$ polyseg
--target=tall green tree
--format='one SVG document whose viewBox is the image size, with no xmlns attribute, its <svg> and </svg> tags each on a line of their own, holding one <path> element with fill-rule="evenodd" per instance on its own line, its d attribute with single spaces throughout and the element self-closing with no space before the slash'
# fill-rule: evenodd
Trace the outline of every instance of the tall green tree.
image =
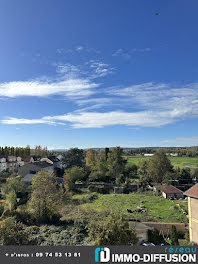
<svg viewBox="0 0 198 264">
<path fill-rule="evenodd" d="M 62 193 L 60 188 L 57 184 L 57 182 L 55 176 L 43 171 L 39 171 L 34 177 L 32 183 L 32 191 L 31 198 L 29 204 L 29 209 L 36 221 L 43 223 L 50 223 L 54 216 L 58 214 L 62 201 Z"/>
<path fill-rule="evenodd" d="M 105 149 L 105 159 L 107 160 L 108 159 L 108 155 L 110 151 L 110 150 L 107 146 Z"/>
<path fill-rule="evenodd" d="M 139 165 L 139 167 L 137 173 L 138 174 L 140 183 L 144 186 L 144 185 L 148 183 L 148 165 L 147 161 L 142 161 Z"/>
<path fill-rule="evenodd" d="M 103 162 L 99 160 L 95 163 L 97 164 L 92 168 L 91 174 L 89 176 L 89 181 L 94 182 L 94 181 L 99 182 L 108 182 L 110 181 L 110 177 L 108 175 L 108 170 L 107 165 Z"/>
<path fill-rule="evenodd" d="M 86 166 L 88 170 L 92 170 L 92 168 L 96 165 L 97 157 L 97 152 L 93 149 L 89 149 L 86 153 Z"/>
<path fill-rule="evenodd" d="M 85 166 L 85 155 L 83 149 L 73 148 L 64 153 L 64 156 L 62 160 L 62 163 L 65 169 L 68 169 L 74 167 L 74 166 L 83 167 Z"/>
<path fill-rule="evenodd" d="M 27 188 L 24 181 L 23 181 L 21 176 L 14 176 L 7 178 L 6 183 L 2 185 L 1 189 L 1 193 L 5 199 L 8 193 L 14 192 L 16 195 L 16 196 L 20 194 L 21 195 L 23 196 L 25 193 L 27 189 Z"/>
<path fill-rule="evenodd" d="M 107 165 L 108 169 L 108 173 L 112 180 L 115 180 L 118 185 L 121 181 L 121 179 L 123 176 L 125 165 L 127 161 L 123 158 L 123 151 L 120 147 L 116 147 L 108 154 Z"/>
<path fill-rule="evenodd" d="M 64 185 L 67 192 L 70 192 L 75 190 L 75 185 L 76 181 L 79 181 L 83 179 L 84 177 L 84 173 L 83 168 L 76 166 L 74 167 L 73 167 L 65 171 L 64 178 Z"/>
<path fill-rule="evenodd" d="M 7 209 L 11 212 L 16 208 L 17 202 L 17 196 L 15 192 L 14 191 L 10 191 L 7 195 L 6 193 L 6 198 L 5 202 L 7 206 Z"/>
<path fill-rule="evenodd" d="M 124 172 L 125 178 L 133 179 L 137 177 L 137 174 L 138 168 L 136 164 L 127 163 L 125 167 Z"/>
<path fill-rule="evenodd" d="M 198 179 L 198 169 L 193 169 L 191 174 L 192 178 Z"/>
<path fill-rule="evenodd" d="M 159 149 L 161 150 L 156 151 L 154 155 L 149 159 L 148 164 L 148 172 L 149 180 L 150 178 L 153 182 L 162 183 L 165 176 L 168 172 L 172 173 L 173 171 L 173 167 L 170 161 L 163 150 Z"/>
<path fill-rule="evenodd" d="M 191 172 L 190 168 L 182 168 L 181 172 L 180 170 L 180 174 L 179 178 L 182 179 L 191 179 Z"/>
</svg>

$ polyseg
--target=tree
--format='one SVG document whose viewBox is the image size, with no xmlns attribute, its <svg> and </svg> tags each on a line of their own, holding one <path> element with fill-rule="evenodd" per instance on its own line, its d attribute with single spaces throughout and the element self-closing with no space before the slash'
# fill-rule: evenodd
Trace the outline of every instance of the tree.
<svg viewBox="0 0 198 264">
<path fill-rule="evenodd" d="M 140 164 L 137 174 L 138 174 L 140 183 L 144 186 L 144 185 L 148 183 L 148 170 L 147 172 L 148 168 L 148 164 L 147 161 L 142 161 Z"/>
<path fill-rule="evenodd" d="M 87 227 L 88 228 L 89 236 L 90 241 L 96 245 L 100 246 L 101 245 L 109 246 L 112 245 L 132 245 L 136 244 L 138 240 L 137 239 L 136 234 L 134 229 L 130 228 L 128 219 L 127 219 L 120 215 L 115 213 L 111 213 L 106 219 L 101 221 L 101 219 L 98 221 L 95 220 L 90 222 Z"/>
<path fill-rule="evenodd" d="M 129 163 L 127 164 L 126 165 L 124 171 L 124 172 L 125 177 L 132 179 L 137 177 L 137 172 L 138 168 L 137 165 Z"/>
<path fill-rule="evenodd" d="M 65 153 L 64 154 L 62 161 L 62 163 L 65 169 L 67 169 L 71 168 L 75 166 L 82 167 L 84 167 L 85 163 L 85 158 L 84 151 L 81 149 L 76 148 L 72 148 Z"/>
<path fill-rule="evenodd" d="M 126 162 L 126 160 L 121 156 L 123 155 L 123 151 L 120 147 L 116 147 L 108 154 L 108 158 L 107 162 L 108 172 L 109 176 L 119 184 L 123 175 Z"/>
<path fill-rule="evenodd" d="M 96 160 L 95 164 L 92 168 L 91 172 L 89 176 L 89 181 L 104 182 L 109 182 L 110 178 L 108 174 L 108 170 L 107 166 L 106 155 L 104 151 L 101 150 L 97 152 Z"/>
<path fill-rule="evenodd" d="M 178 178 L 183 179 L 191 179 L 191 173 L 190 168 L 182 168 L 182 170 L 180 172 L 180 177 Z"/>
<path fill-rule="evenodd" d="M 95 166 L 97 158 L 97 154 L 95 150 L 93 149 L 89 149 L 86 153 L 86 167 L 90 170 Z"/>
<path fill-rule="evenodd" d="M 194 169 L 192 170 L 192 174 L 191 174 L 193 179 L 196 179 L 197 181 L 198 177 L 198 169 Z"/>
<path fill-rule="evenodd" d="M 46 157 L 48 153 L 48 151 L 47 147 L 43 147 L 39 145 L 37 146 L 35 146 L 35 148 L 33 152 L 33 153 L 35 156 Z"/>
<path fill-rule="evenodd" d="M 1 192 L 5 199 L 8 193 L 15 192 L 16 196 L 18 195 L 16 194 L 20 194 L 19 193 L 23 195 L 26 191 L 26 189 L 27 189 L 24 181 L 23 181 L 21 176 L 14 176 L 7 178 L 6 183 L 2 185 Z"/>
<path fill-rule="evenodd" d="M 76 166 L 74 167 L 73 167 L 65 171 L 64 178 L 64 185 L 67 192 L 70 192 L 75 190 L 75 185 L 76 181 L 79 181 L 83 179 L 84 175 L 84 173 L 83 168 Z"/>
<path fill-rule="evenodd" d="M 170 235 L 171 245 L 179 245 L 178 237 L 178 233 L 175 226 L 173 225 L 171 228 Z"/>
<path fill-rule="evenodd" d="M 110 149 L 106 147 L 105 150 L 105 158 L 107 162 L 109 151 L 110 153 Z"/>
<path fill-rule="evenodd" d="M 96 163 L 96 164 L 92 169 L 91 174 L 89 176 L 89 181 L 104 182 L 109 182 L 109 178 L 107 172 L 108 172 L 108 168 L 107 167 L 106 162 L 104 162 L 100 160 L 99 159 Z"/>
<path fill-rule="evenodd" d="M 173 170 L 173 167 L 170 161 L 167 157 L 164 151 L 160 149 L 161 150 L 156 151 L 155 153 L 150 159 L 148 163 L 148 177 L 154 182 L 158 183 L 162 183 L 166 173 L 171 172 L 172 174 Z"/>
<path fill-rule="evenodd" d="M 165 173 L 165 174 L 163 178 L 163 181 L 162 182 L 167 185 L 172 184 L 172 180 L 173 181 L 177 179 L 177 174 L 174 172 L 169 172 Z"/>
<path fill-rule="evenodd" d="M 51 222 L 54 216 L 58 215 L 58 210 L 61 205 L 62 199 L 62 193 L 60 188 L 58 187 L 57 182 L 55 176 L 43 171 L 39 171 L 33 178 L 32 185 L 32 192 L 30 201 L 29 206 L 31 212 L 34 218 L 39 222 L 43 223 L 47 223 Z"/>
<path fill-rule="evenodd" d="M 11 212 L 16 208 L 17 202 L 17 196 L 15 192 L 14 191 L 10 191 L 7 195 L 6 193 L 6 199 L 5 201 L 9 211 Z"/>
<path fill-rule="evenodd" d="M 25 229 L 25 226 L 21 223 L 16 221 L 14 217 L 9 217 L 2 221 L 0 221 L 0 244 L 3 245 L 25 245 L 29 244 L 29 238 L 28 234 Z"/>
</svg>

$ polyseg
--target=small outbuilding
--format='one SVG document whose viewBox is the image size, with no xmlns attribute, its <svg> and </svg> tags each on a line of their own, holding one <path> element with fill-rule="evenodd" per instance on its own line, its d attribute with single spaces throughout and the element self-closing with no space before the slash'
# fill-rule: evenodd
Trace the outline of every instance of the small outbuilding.
<svg viewBox="0 0 198 264">
<path fill-rule="evenodd" d="M 165 199 L 175 198 L 176 199 L 184 198 L 184 196 L 183 191 L 182 191 L 174 186 L 172 185 L 159 185 L 155 187 L 155 190 L 161 191 L 162 195 Z"/>
</svg>

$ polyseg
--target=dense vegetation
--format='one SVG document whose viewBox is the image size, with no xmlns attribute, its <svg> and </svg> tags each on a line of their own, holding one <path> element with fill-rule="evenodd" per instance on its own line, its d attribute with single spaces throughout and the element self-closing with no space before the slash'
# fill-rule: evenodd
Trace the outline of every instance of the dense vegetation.
<svg viewBox="0 0 198 264">
<path fill-rule="evenodd" d="M 34 176 L 32 184 L 29 186 L 24 183 L 20 176 L 14 174 L 6 176 L 6 183 L 1 184 L 1 193 L 2 199 L 0 205 L 0 245 L 19 245 L 23 244 L 50 245 L 110 245 L 135 244 L 137 240 L 135 230 L 131 229 L 128 223 L 129 218 L 140 221 L 173 222 L 182 222 L 187 223 L 187 216 L 182 212 L 187 211 L 187 204 L 185 200 L 173 201 L 164 199 L 152 192 L 147 190 L 147 185 L 156 182 L 160 184 L 164 183 L 168 184 L 181 179 L 190 179 L 197 177 L 197 170 L 192 170 L 188 168 L 173 166 L 170 160 L 162 149 L 155 151 L 155 153 L 150 159 L 141 160 L 138 163 L 128 162 L 124 156 L 124 152 L 119 146 L 113 149 L 97 150 L 90 149 L 86 151 L 77 148 L 71 149 L 64 154 L 63 163 L 65 170 L 63 177 L 63 185 L 57 183 L 56 174 L 51 175 L 43 171 L 38 173 Z M 113 189 L 115 186 L 128 191 L 132 185 L 137 185 L 137 191 L 129 194 L 113 194 Z M 46 149 L 38 146 L 35 151 L 45 153 Z M 143 211 L 136 210 L 141 206 L 145 207 Z M 173 243 L 178 242 L 172 238 Z M 119 236 L 116 234 L 119 229 Z"/>
<path fill-rule="evenodd" d="M 0 157 L 6 157 L 10 155 L 15 156 L 19 156 L 23 158 L 26 157 L 30 156 L 30 146 L 24 147 L 26 148 L 20 147 L 10 147 L 4 146 L 6 147 L 0 147 Z"/>
</svg>

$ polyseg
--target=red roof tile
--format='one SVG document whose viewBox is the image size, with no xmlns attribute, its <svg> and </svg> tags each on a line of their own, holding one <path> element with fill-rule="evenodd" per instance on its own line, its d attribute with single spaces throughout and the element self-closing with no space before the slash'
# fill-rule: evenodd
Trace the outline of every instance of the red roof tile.
<svg viewBox="0 0 198 264">
<path fill-rule="evenodd" d="M 185 192 L 184 194 L 187 196 L 198 198 L 198 184 L 195 185 Z"/>
<path fill-rule="evenodd" d="M 175 194 L 184 193 L 182 191 L 175 187 L 171 185 L 167 185 L 165 186 L 160 186 L 160 190 L 167 194 Z"/>
</svg>

